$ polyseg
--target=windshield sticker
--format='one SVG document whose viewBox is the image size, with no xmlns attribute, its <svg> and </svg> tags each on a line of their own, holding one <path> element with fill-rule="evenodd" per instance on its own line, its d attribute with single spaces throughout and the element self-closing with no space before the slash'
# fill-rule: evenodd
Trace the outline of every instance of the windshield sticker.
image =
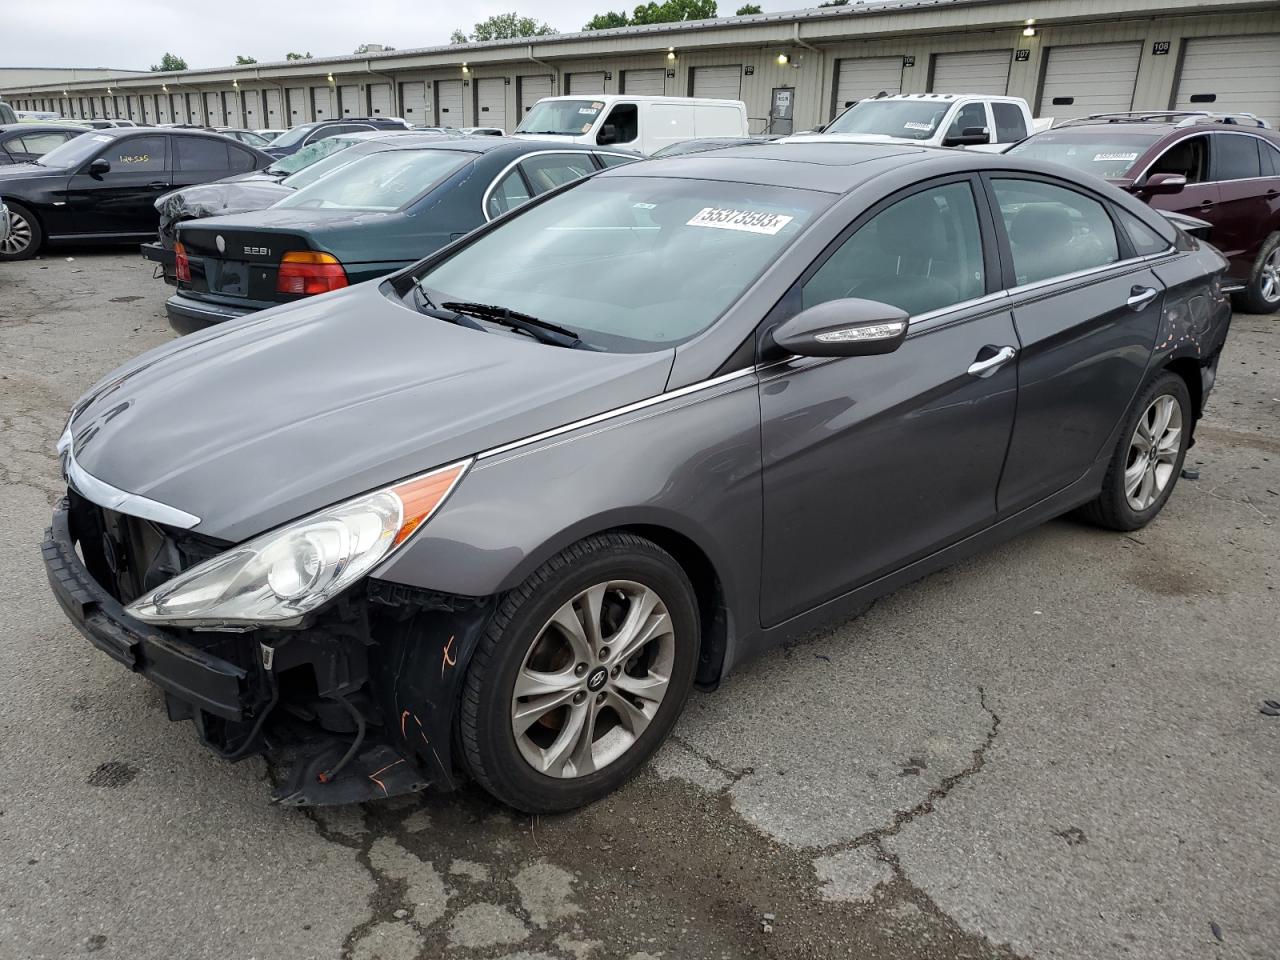
<svg viewBox="0 0 1280 960">
<path fill-rule="evenodd" d="M 776 234 L 795 218 L 790 216 L 751 210 L 713 208 L 707 207 L 699 211 L 686 225 L 700 227 L 708 227 L 746 232 L 772 236 Z"/>
<path fill-rule="evenodd" d="M 585 107 L 579 108 L 577 112 L 581 115 L 590 116 L 594 116 L 598 113 L 600 108 L 595 106 Z"/>
<path fill-rule="evenodd" d="M 637 202 L 632 205 L 633 209 L 651 210 L 656 208 L 656 204 L 644 202 Z"/>
<path fill-rule="evenodd" d="M 934 127 L 933 123 L 911 122 L 906 122 L 904 125 L 904 129 L 924 131 L 932 131 Z"/>
<path fill-rule="evenodd" d="M 113 138 L 109 136 L 103 135 L 94 135 L 91 139 L 95 142 L 110 142 Z"/>
<path fill-rule="evenodd" d="M 581 133 L 585 134 L 590 132 L 592 124 L 588 123 L 581 126 Z"/>
<path fill-rule="evenodd" d="M 1135 152 L 1131 153 L 1111 152 L 1105 152 L 1094 155 L 1093 162 L 1109 162 L 1113 161 L 1120 162 L 1130 162 L 1134 161 L 1138 158 L 1139 154 Z"/>
</svg>

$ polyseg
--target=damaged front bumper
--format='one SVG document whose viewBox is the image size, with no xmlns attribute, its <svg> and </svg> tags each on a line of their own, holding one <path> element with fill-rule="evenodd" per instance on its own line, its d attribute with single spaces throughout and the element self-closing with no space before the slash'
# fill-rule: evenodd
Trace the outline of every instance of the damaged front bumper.
<svg viewBox="0 0 1280 960">
<path fill-rule="evenodd" d="M 271 799 L 287 805 L 321 805 L 360 802 L 433 787 L 451 790 L 457 781 L 451 762 L 452 719 L 461 680 L 460 651 L 474 644 L 492 608 L 488 601 L 451 597 L 370 580 L 300 628 L 202 632 L 156 627 L 128 615 L 112 574 L 131 563 L 141 539 L 132 528 L 149 522 L 103 511 L 72 492 L 57 505 L 41 549 L 52 591 L 66 615 L 93 646 L 162 689 L 169 720 L 191 720 L 202 743 L 230 762 L 262 753 L 281 774 Z M 149 535 L 161 535 L 164 530 L 150 523 Z"/>
</svg>

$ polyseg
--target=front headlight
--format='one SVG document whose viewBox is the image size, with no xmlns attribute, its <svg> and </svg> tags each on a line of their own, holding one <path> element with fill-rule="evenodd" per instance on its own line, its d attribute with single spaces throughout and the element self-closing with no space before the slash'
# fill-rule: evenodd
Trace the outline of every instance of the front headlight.
<svg viewBox="0 0 1280 960">
<path fill-rule="evenodd" d="M 213 627 L 293 623 L 352 585 L 400 545 L 439 508 L 471 464 L 467 460 L 326 509 L 247 542 L 190 569 L 134 601 L 126 611 L 144 622 Z"/>
</svg>

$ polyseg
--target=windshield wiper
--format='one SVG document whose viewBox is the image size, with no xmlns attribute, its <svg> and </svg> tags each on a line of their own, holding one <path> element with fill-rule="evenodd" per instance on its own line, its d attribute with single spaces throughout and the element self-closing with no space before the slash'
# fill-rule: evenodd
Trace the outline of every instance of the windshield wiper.
<svg viewBox="0 0 1280 960">
<path fill-rule="evenodd" d="M 525 333 L 543 343 L 570 348 L 579 348 L 585 346 L 578 334 L 573 331 L 530 315 L 510 310 L 505 307 L 480 303 L 451 301 L 441 304 L 443 309 L 491 321 Z"/>
<path fill-rule="evenodd" d="M 488 332 L 482 324 L 456 311 L 437 308 L 420 285 L 414 284 L 412 288 L 415 308 L 421 313 L 436 319 L 483 332 Z"/>
<path fill-rule="evenodd" d="M 549 135 L 570 136 L 574 135 L 573 132 L 569 132 L 558 130 L 518 130 L 517 133 L 520 133 L 536 135 Z"/>
</svg>

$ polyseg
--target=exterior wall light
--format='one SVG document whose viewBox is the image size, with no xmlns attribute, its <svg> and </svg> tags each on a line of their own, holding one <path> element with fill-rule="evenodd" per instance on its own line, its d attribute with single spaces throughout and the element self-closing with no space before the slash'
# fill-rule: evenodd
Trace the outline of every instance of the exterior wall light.
<svg viewBox="0 0 1280 960">
<path fill-rule="evenodd" d="M 461 66 L 461 70 L 464 75 L 469 74 L 469 68 L 468 63 L 464 61 Z"/>
<path fill-rule="evenodd" d="M 329 84 L 334 84 L 335 82 L 332 72 L 329 72 L 326 79 Z"/>
<path fill-rule="evenodd" d="M 783 53 L 779 53 L 776 59 L 777 64 L 783 66 L 787 65 L 790 61 L 789 55 L 784 52 Z"/>
<path fill-rule="evenodd" d="M 669 61 L 676 61 L 676 54 L 673 47 L 669 47 L 666 58 Z"/>
<path fill-rule="evenodd" d="M 1022 32 L 1022 35 L 1026 37 L 1034 37 L 1036 34 L 1036 30 L 1033 26 L 1027 25 Z"/>
</svg>

